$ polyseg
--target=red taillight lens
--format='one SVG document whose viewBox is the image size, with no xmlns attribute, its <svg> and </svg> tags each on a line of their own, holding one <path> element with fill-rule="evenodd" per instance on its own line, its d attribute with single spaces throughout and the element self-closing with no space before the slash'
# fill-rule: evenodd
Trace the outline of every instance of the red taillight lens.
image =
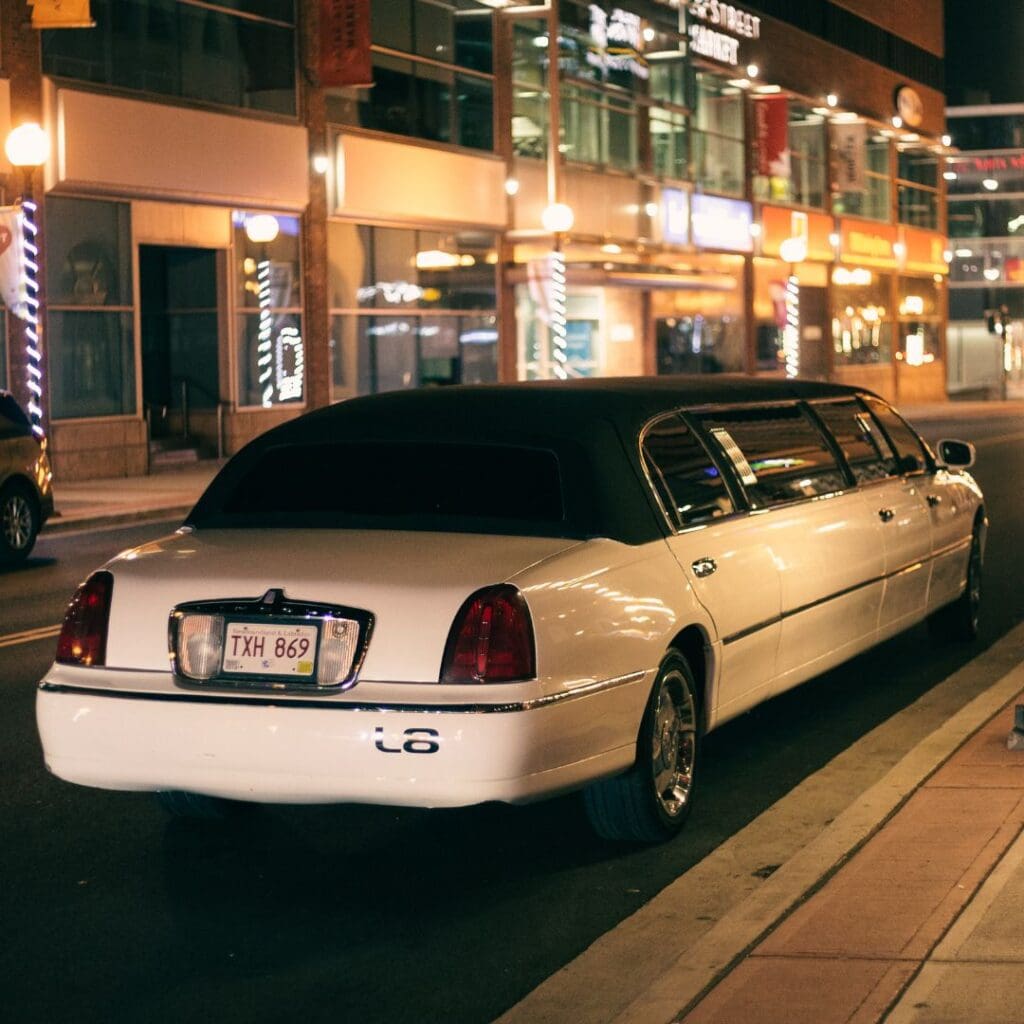
<svg viewBox="0 0 1024 1024">
<path fill-rule="evenodd" d="M 67 609 L 58 641 L 56 659 L 57 663 L 88 666 L 101 666 L 105 664 L 105 651 L 113 582 L 110 572 L 102 571 L 93 574 L 78 588 Z"/>
<path fill-rule="evenodd" d="M 464 603 L 455 618 L 446 643 L 441 673 L 442 683 L 493 683 L 523 680 L 535 677 L 534 639 L 529 611 L 522 594 L 512 585 L 500 585 L 479 590 Z"/>
</svg>

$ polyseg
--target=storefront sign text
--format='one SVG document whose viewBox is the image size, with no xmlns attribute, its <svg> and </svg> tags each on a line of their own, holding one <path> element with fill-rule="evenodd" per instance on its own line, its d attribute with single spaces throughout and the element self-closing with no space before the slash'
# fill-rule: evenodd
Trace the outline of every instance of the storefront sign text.
<svg viewBox="0 0 1024 1024">
<path fill-rule="evenodd" d="M 781 256 L 782 245 L 788 239 L 800 236 L 806 243 L 806 259 L 830 262 L 835 258 L 832 237 L 834 226 L 831 216 L 821 213 L 797 211 L 787 208 L 766 205 L 761 207 L 761 253 L 766 256 Z"/>
<path fill-rule="evenodd" d="M 761 18 L 732 5 L 715 0 L 694 0 L 689 7 L 691 20 L 687 30 L 691 52 L 735 67 L 740 63 L 739 46 L 742 39 L 757 40 L 760 36 Z"/>
<path fill-rule="evenodd" d="M 645 79 L 649 78 L 649 69 L 640 56 L 642 44 L 642 27 L 640 15 L 614 7 L 610 13 L 593 4 L 589 6 L 590 20 L 590 34 L 598 49 L 587 51 L 586 62 L 603 73 L 609 70 L 630 71 L 636 78 Z"/>
<path fill-rule="evenodd" d="M 843 260 L 879 267 L 893 268 L 897 267 L 896 248 L 898 233 L 896 227 L 882 224 L 875 225 L 843 218 L 840 223 L 841 247 L 840 255 Z"/>
</svg>

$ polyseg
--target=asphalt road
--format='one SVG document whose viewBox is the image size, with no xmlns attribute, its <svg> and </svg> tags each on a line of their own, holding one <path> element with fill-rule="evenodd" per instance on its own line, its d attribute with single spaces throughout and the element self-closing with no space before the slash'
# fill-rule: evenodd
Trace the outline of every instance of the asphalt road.
<svg viewBox="0 0 1024 1024">
<path fill-rule="evenodd" d="M 593 839 L 572 797 L 526 808 L 496 806 L 430 812 L 354 807 L 255 808 L 226 823 L 169 823 L 149 797 L 75 788 L 45 774 L 34 728 L 34 686 L 53 654 L 54 638 L 8 644 L 10 634 L 55 624 L 75 584 L 109 555 L 167 531 L 159 525 L 45 538 L 26 567 L 0 574 L 0 992 L 0 1018 L 20 1022 L 161 1021 L 260 1022 L 443 1022 L 475 1024 L 491 1020 L 848 745 L 921 695 L 1024 618 L 1019 512 L 1024 492 L 1024 434 L 1017 419 L 928 426 L 927 436 L 966 436 L 980 441 L 976 474 L 985 490 L 991 517 L 982 637 L 973 647 L 936 646 L 921 626 L 729 724 L 708 738 L 700 796 L 684 835 L 654 849 L 615 846 Z"/>
</svg>

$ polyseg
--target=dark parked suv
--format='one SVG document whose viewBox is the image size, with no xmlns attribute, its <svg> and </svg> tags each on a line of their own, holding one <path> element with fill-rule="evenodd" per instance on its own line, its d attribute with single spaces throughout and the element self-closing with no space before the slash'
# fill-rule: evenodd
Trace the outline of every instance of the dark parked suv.
<svg viewBox="0 0 1024 1024">
<path fill-rule="evenodd" d="M 24 560 L 31 550 L 41 526 L 53 512 L 52 475 L 45 447 L 34 437 L 28 417 L 10 393 L 0 390 L 0 564 L 10 564 Z"/>
</svg>

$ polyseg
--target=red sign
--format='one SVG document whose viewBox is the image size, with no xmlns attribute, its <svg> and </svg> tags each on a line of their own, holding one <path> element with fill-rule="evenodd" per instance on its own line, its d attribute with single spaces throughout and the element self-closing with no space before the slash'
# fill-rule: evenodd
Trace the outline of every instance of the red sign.
<svg viewBox="0 0 1024 1024">
<path fill-rule="evenodd" d="M 320 84 L 324 87 L 367 86 L 373 84 L 371 53 L 370 0 L 320 0 Z"/>
<path fill-rule="evenodd" d="M 757 161 L 756 174 L 773 177 L 790 178 L 790 165 L 788 141 L 788 99 L 785 95 L 756 97 L 754 103 L 755 130 Z"/>
</svg>

